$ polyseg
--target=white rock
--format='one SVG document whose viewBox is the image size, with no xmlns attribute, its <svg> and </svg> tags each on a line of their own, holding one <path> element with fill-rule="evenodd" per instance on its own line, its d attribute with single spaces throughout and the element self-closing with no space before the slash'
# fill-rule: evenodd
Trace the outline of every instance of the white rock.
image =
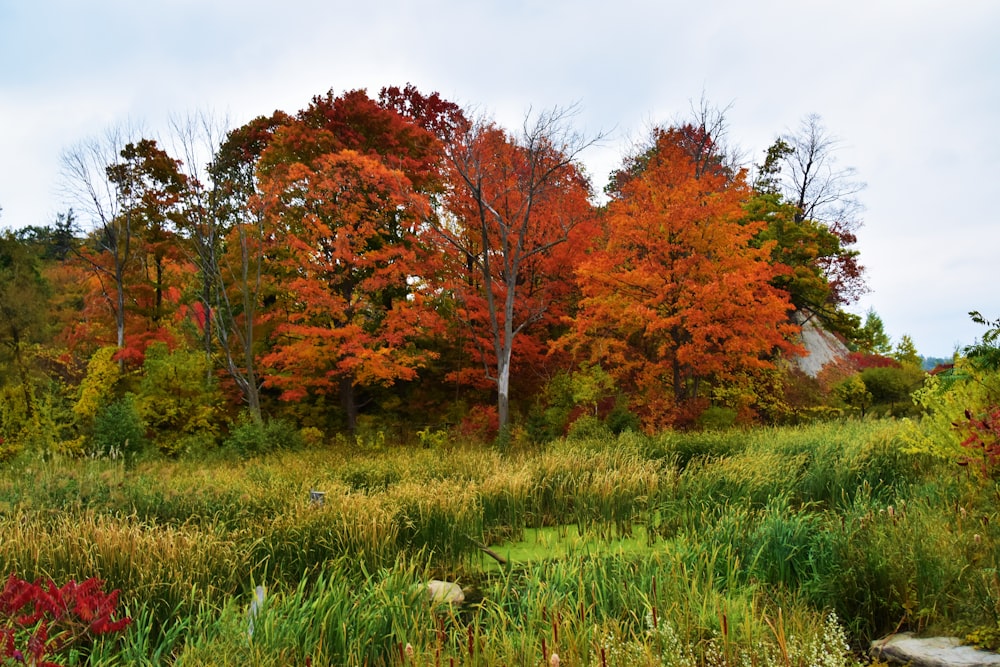
<svg viewBox="0 0 1000 667">
<path fill-rule="evenodd" d="M 461 587 L 457 583 L 438 580 L 430 580 L 425 586 L 428 600 L 435 604 L 445 603 L 458 605 L 464 602 L 465 596 Z"/>
<path fill-rule="evenodd" d="M 919 638 L 910 633 L 902 633 L 872 642 L 870 654 L 873 658 L 912 665 L 912 667 L 985 667 L 1000 666 L 1000 654 L 978 649 L 972 646 L 964 645 L 955 637 L 941 637 Z"/>
</svg>

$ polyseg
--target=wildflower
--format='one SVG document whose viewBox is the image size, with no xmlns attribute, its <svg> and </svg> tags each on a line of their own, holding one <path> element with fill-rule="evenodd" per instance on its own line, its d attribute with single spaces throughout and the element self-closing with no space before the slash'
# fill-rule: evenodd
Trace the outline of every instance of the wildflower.
<svg viewBox="0 0 1000 667">
<path fill-rule="evenodd" d="M 414 648 L 411 643 L 408 642 L 405 646 L 404 651 L 408 658 L 412 659 L 414 655 Z"/>
</svg>

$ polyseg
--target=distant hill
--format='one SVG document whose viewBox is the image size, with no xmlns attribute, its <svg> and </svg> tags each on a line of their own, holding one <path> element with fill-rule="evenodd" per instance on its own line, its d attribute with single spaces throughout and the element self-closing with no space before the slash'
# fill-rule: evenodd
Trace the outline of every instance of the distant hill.
<svg viewBox="0 0 1000 667">
<path fill-rule="evenodd" d="M 945 365 L 953 363 L 954 359 L 950 357 L 949 358 L 927 357 L 921 357 L 922 361 L 921 368 L 926 371 L 929 371 L 940 365 Z"/>
</svg>

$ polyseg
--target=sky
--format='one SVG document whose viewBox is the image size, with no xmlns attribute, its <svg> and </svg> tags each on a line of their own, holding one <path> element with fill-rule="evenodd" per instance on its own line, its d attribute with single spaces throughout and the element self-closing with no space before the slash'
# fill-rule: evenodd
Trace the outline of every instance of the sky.
<svg viewBox="0 0 1000 667">
<path fill-rule="evenodd" d="M 1000 2 L 993 0 L 701 0 L 697 2 L 618 0 L 420 0 L 281 0 L 0 0 L 0 228 L 50 224 L 71 205 L 63 193 L 62 154 L 118 125 L 132 124 L 163 143 L 171 120 L 198 113 L 227 118 L 232 128 L 277 108 L 294 114 L 318 94 L 364 88 L 374 97 L 383 86 L 413 84 L 516 129 L 531 112 L 578 105 L 573 126 L 588 136 L 604 137 L 580 157 L 599 192 L 618 163 L 651 127 L 688 119 L 702 99 L 725 111 L 729 142 L 739 147 L 749 163 L 758 162 L 776 137 L 794 131 L 808 114 L 818 114 L 829 134 L 837 138 L 837 165 L 853 168 L 868 187 L 858 196 L 865 208 L 857 246 L 870 291 L 851 311 L 877 311 L 894 343 L 909 334 L 923 356 L 947 357 L 986 331 L 968 318 L 971 309 L 1000 320 L 1000 207 L 990 203 L 1000 192 Z"/>
</svg>

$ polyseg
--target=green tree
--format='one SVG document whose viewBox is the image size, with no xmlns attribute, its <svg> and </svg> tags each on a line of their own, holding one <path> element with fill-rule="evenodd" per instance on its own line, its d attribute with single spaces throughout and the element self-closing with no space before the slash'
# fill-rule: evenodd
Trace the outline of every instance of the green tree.
<svg viewBox="0 0 1000 667">
<path fill-rule="evenodd" d="M 904 334 L 901 338 L 892 354 L 894 359 L 904 365 L 908 365 L 920 367 L 923 362 L 912 339 L 909 335 Z"/>
<path fill-rule="evenodd" d="M 892 352 L 891 340 L 885 331 L 882 319 L 873 309 L 869 309 L 866 315 L 864 323 L 858 330 L 854 341 L 859 351 L 869 354 L 888 355 Z"/>
<path fill-rule="evenodd" d="M 835 302 L 845 305 L 856 302 L 867 290 L 863 276 L 863 268 L 858 261 L 858 252 L 849 248 L 857 242 L 856 232 L 861 225 L 860 213 L 862 206 L 857 196 L 866 186 L 858 180 L 853 168 L 839 165 L 837 159 L 838 138 L 828 132 L 818 115 L 810 114 L 801 121 L 798 131 L 782 138 L 785 148 L 776 156 L 781 162 L 780 188 L 785 197 L 797 210 L 796 221 L 814 221 L 822 225 L 840 240 L 840 250 L 821 258 L 819 263 L 832 289 Z"/>
<path fill-rule="evenodd" d="M 989 327 L 982 339 L 964 349 L 965 355 L 978 367 L 995 371 L 1000 370 L 1000 319 L 992 321 L 988 320 L 978 311 L 973 311 L 968 314 L 974 322 Z"/>
<path fill-rule="evenodd" d="M 101 408 L 96 414 L 89 451 L 92 455 L 114 458 L 125 457 L 126 461 L 132 461 L 146 446 L 145 428 L 136 406 L 135 396 L 127 392 L 123 397 Z"/>
<path fill-rule="evenodd" d="M 872 406 L 885 406 L 889 413 L 895 415 L 908 410 L 912 406 L 911 393 L 921 386 L 925 375 L 917 364 L 907 364 L 898 366 L 885 366 L 866 368 L 860 374 L 861 379 L 872 398 Z"/>
<path fill-rule="evenodd" d="M 148 433 L 161 452 L 171 455 L 176 455 L 196 446 L 213 444 L 217 437 L 223 418 L 220 407 L 223 401 L 218 387 L 205 371 L 209 363 L 201 352 L 182 349 L 170 351 L 164 343 L 156 342 L 147 349 L 143 369 L 143 374 L 135 404 L 139 416 L 146 426 Z"/>
<path fill-rule="evenodd" d="M 31 346 L 44 340 L 47 334 L 47 308 L 48 290 L 40 271 L 40 259 L 29 245 L 22 242 L 11 232 L 5 231 L 0 236 L 0 365 L 5 365 L 13 371 L 9 375 L 15 378 L 24 404 L 25 414 L 29 420 L 33 418 L 36 409 L 31 377 L 32 373 Z"/>
<path fill-rule="evenodd" d="M 874 401 L 874 397 L 867 387 L 860 374 L 855 374 L 838 385 L 835 389 L 835 393 L 840 400 L 847 405 L 857 410 L 861 418 L 864 418 Z"/>
<path fill-rule="evenodd" d="M 847 247 L 849 243 L 834 230 L 828 222 L 803 213 L 803 207 L 811 213 L 816 208 L 802 201 L 803 194 L 791 187 L 788 176 L 782 174 L 798 146 L 780 137 L 768 150 L 763 164 L 758 165 L 753 185 L 754 194 L 745 207 L 749 220 L 764 222 L 764 227 L 755 240 L 758 245 L 772 243 L 771 262 L 783 269 L 771 283 L 785 291 L 798 311 L 817 316 L 827 328 L 851 337 L 860 322 L 858 317 L 843 310 L 843 306 L 854 300 L 853 292 L 845 290 L 836 273 L 830 270 L 834 266 L 852 267 L 861 274 L 856 262 L 857 251 Z M 851 290 L 860 290 L 856 284 Z"/>
</svg>

